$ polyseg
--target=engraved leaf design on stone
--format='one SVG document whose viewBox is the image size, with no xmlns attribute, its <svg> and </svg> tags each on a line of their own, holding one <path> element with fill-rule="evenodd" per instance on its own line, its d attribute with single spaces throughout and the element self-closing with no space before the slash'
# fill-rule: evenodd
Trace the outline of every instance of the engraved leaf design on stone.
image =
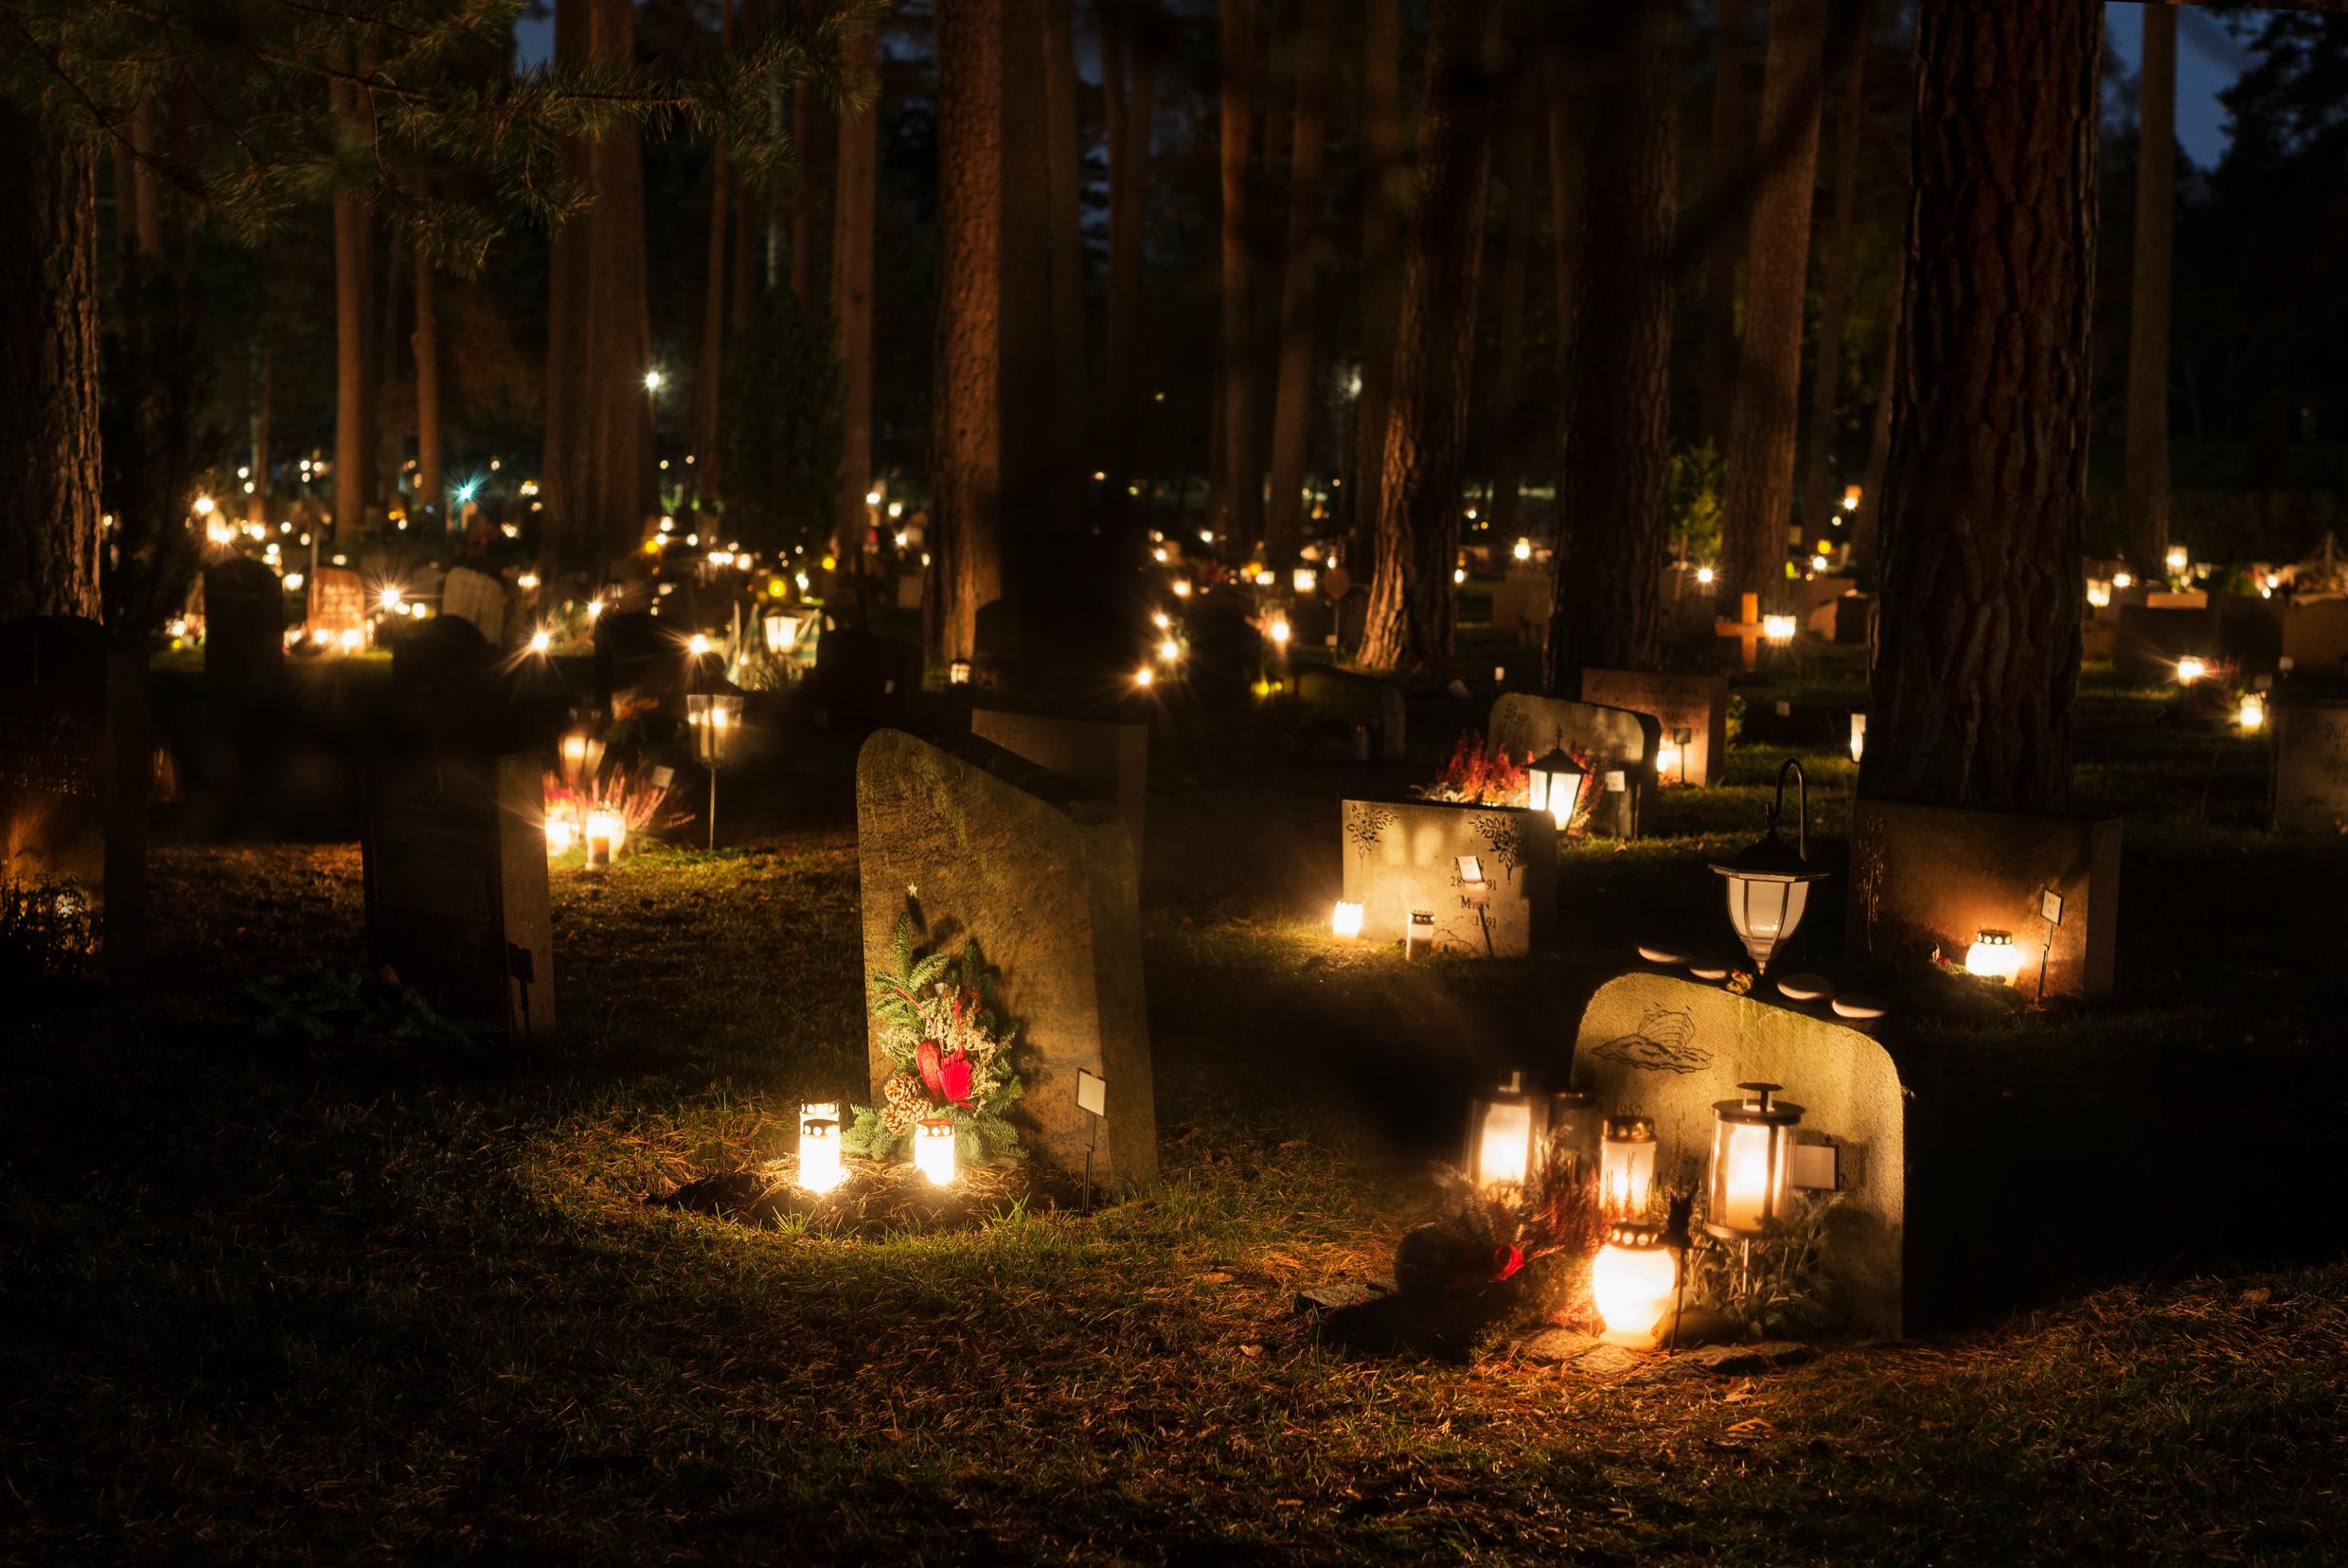
<svg viewBox="0 0 2348 1568">
<path fill-rule="evenodd" d="M 1384 831 L 1397 820 L 1397 814 L 1392 810 L 1373 804 L 1358 804 L 1348 814 L 1346 832 L 1355 844 L 1364 851 L 1375 847 Z"/>
<path fill-rule="evenodd" d="M 1505 873 L 1511 875 L 1521 862 L 1521 843 L 1516 823 L 1511 817 L 1498 814 L 1485 814 L 1472 819 L 1471 828 L 1485 843 L 1488 852 Z"/>
<path fill-rule="evenodd" d="M 1691 1043 L 1694 1028 L 1691 1010 L 1656 1008 L 1645 1015 L 1635 1031 L 1610 1040 L 1593 1048 L 1596 1056 L 1640 1069 L 1682 1075 L 1698 1071 L 1710 1063 L 1712 1054 Z"/>
</svg>

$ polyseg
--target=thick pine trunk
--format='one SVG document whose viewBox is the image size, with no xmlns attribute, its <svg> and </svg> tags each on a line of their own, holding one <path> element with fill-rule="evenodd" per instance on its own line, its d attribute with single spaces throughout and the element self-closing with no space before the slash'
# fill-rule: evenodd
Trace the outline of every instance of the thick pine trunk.
<svg viewBox="0 0 2348 1568">
<path fill-rule="evenodd" d="M 1746 31 L 1742 0 L 1718 0 L 1715 8 L 1715 75 L 1706 175 L 1710 230 L 1706 242 L 1706 287 L 1699 394 L 1701 435 L 1722 453 L 1727 449 L 1738 364 L 1735 314 L 1738 262 L 1746 230 L 1747 132 L 1744 116 Z"/>
<path fill-rule="evenodd" d="M 1526 294 L 1537 205 L 1533 193 L 1537 150 L 1543 127 L 1531 116 L 1532 94 L 1513 94 L 1511 106 L 1520 113 L 1505 129 L 1513 149 L 1506 178 L 1508 225 L 1500 277 L 1498 364 L 1492 382 L 1490 443 L 1493 463 L 1489 514 L 1494 539 L 1503 548 L 1518 535 L 1520 514 L 1521 445 L 1520 434 Z"/>
<path fill-rule="evenodd" d="M 1883 575 L 1861 793 L 1881 798 L 2061 810 L 2069 804 L 2072 711 L 2081 652 L 2079 583 L 2090 393 L 2089 340 L 2097 217 L 2096 153 L 2102 8 L 2057 0 L 1924 0 L 1918 25 L 1915 192 L 1908 241 L 1902 333 L 1881 523 Z"/>
<path fill-rule="evenodd" d="M 1543 80 L 1546 93 L 1550 190 L 1554 229 L 1555 356 L 1560 398 L 1570 389 L 1579 296 L 1579 266 L 1583 242 L 1578 227 L 1586 173 L 1587 118 L 1578 112 L 1576 94 L 1579 80 L 1568 50 L 1554 45 L 1545 51 Z M 1572 527 L 1570 515 L 1564 510 L 1563 470 L 1569 456 L 1560 448 L 1556 533 L 1561 541 Z"/>
<path fill-rule="evenodd" d="M 375 385 L 369 347 L 373 281 L 372 226 L 365 198 L 355 192 L 339 190 L 330 199 L 334 242 L 337 321 L 337 387 L 333 526 L 337 537 L 351 537 L 366 526 L 368 508 L 375 492 L 373 471 L 376 449 Z M 345 116 L 356 113 L 355 93 L 349 85 L 337 81 L 329 88 L 334 109 Z"/>
<path fill-rule="evenodd" d="M 1456 595 L 1451 577 L 1458 541 L 1463 458 L 1474 335 L 1460 326 L 1476 320 L 1491 130 L 1497 115 L 1497 85 L 1485 73 L 1497 7 L 1492 0 L 1437 0 L 1432 14 L 1420 130 L 1417 185 L 1397 328 L 1373 572 L 1360 661 L 1370 669 L 1438 672 L 1449 667 L 1455 648 Z"/>
<path fill-rule="evenodd" d="M 1003 171 L 1003 6 L 1000 0 L 936 0 L 936 55 L 941 66 L 937 100 L 937 325 L 932 404 L 933 516 L 932 579 L 924 608 L 930 650 L 944 658 L 971 652 L 977 612 L 1002 595 L 1000 505 L 999 361 Z"/>
<path fill-rule="evenodd" d="M 540 481 L 543 505 L 538 549 L 542 561 L 560 569 L 585 569 L 601 560 L 592 544 L 588 511 L 591 490 L 586 454 L 592 447 L 586 390 L 591 237 L 596 218 L 591 208 L 563 223 L 550 238 L 547 361 L 543 398 L 544 428 Z M 592 55 L 595 0 L 556 0 L 554 59 L 560 68 L 582 67 Z M 557 173 L 582 184 L 593 177 L 593 149 L 582 137 L 564 138 L 557 152 Z"/>
<path fill-rule="evenodd" d="M 709 223 L 704 261 L 703 318 L 701 349 L 696 368 L 694 415 L 688 451 L 692 458 L 692 490 L 696 509 L 716 502 L 720 494 L 718 435 L 726 315 L 727 207 L 729 189 L 728 162 L 722 143 L 712 148 Z M 721 0 L 719 20 L 720 48 L 730 50 L 733 44 L 733 8 L 730 0 Z"/>
<path fill-rule="evenodd" d="M 2129 561 L 2144 577 L 2157 578 L 2165 572 L 2170 507 L 2168 383 L 2173 240 L 2177 12 L 2169 3 L 2149 3 L 2140 7 L 2143 29 L 2127 393 L 2124 508 Z"/>
<path fill-rule="evenodd" d="M 1773 0 L 1770 8 L 1758 146 L 1762 151 L 1747 247 L 1746 324 L 1732 405 L 1723 510 L 1723 559 L 1717 583 L 1722 603 L 1734 607 L 1743 593 L 1757 593 L 1766 610 L 1785 602 L 1785 563 L 1792 507 L 1799 388 L 1823 45 L 1824 0 Z"/>
<path fill-rule="evenodd" d="M 792 149 L 797 165 L 792 186 L 788 240 L 788 258 L 790 287 L 803 318 L 810 316 L 817 301 L 818 278 L 814 242 L 817 227 L 816 196 L 818 174 L 815 165 L 820 133 L 821 104 L 813 89 L 804 84 L 791 90 L 791 131 Z"/>
<path fill-rule="evenodd" d="M 1328 84 L 1328 37 L 1332 24 L 1333 0 L 1302 0 L 1295 43 L 1296 111 L 1294 117 L 1270 478 L 1270 498 L 1266 515 L 1266 559 L 1276 571 L 1286 566 L 1299 549 L 1306 509 L 1303 496 L 1314 388 L 1312 355 L 1317 288 L 1322 252 L 1320 223 Z"/>
<path fill-rule="evenodd" d="M 1365 0 L 1361 100 L 1362 221 L 1360 289 L 1361 332 L 1360 394 L 1356 409 L 1354 493 L 1346 506 L 1352 533 L 1366 551 L 1379 516 L 1402 274 L 1401 182 L 1404 178 L 1401 105 L 1401 0 Z"/>
<path fill-rule="evenodd" d="M 1049 540 L 1058 533 L 1055 386 L 1052 209 L 1048 175 L 1047 116 L 1042 92 L 1046 0 L 999 0 L 1004 19 L 1001 179 L 1000 398 L 1004 414 L 999 425 L 1004 565 L 1007 582 L 1018 588 L 1037 588 L 1036 570 L 1058 558 Z M 1034 599 L 1015 591 L 1012 603 L 1023 613 L 1040 608 Z"/>
<path fill-rule="evenodd" d="M 592 454 L 595 493 L 590 537 L 598 558 L 632 549 L 656 499 L 651 447 L 651 403 L 643 383 L 649 354 L 642 155 L 638 129 L 631 119 L 610 127 L 593 150 L 596 205 L 590 253 L 590 397 L 594 403 L 596 446 Z M 633 0 L 596 0 L 596 53 L 609 61 L 621 63 L 633 59 Z"/>
<path fill-rule="evenodd" d="M 1154 7 L 1145 5 L 1105 12 L 1116 25 L 1105 34 L 1103 65 L 1110 164 L 1110 224 L 1104 406 L 1107 423 L 1104 438 L 1110 472 L 1120 499 L 1140 473 L 1139 425 L 1149 406 L 1141 330 L 1140 303 L 1147 229 L 1147 191 L 1159 36 Z M 1145 508 L 1129 508 L 1138 517 Z"/>
<path fill-rule="evenodd" d="M 0 106 L 0 139 L 11 151 L 0 164 L 0 227 L 11 240 L 0 252 L 0 361 L 10 368 L 0 392 L 0 490 L 9 500 L 0 510 L 0 624 L 28 615 L 99 615 L 99 446 L 96 169 L 90 144 L 46 128 L 14 108 Z"/>
<path fill-rule="evenodd" d="M 1892 423 L 1893 390 L 1897 381 L 1900 327 L 1895 305 L 1894 321 L 1886 336 L 1866 467 L 1863 473 L 1859 504 L 1852 518 L 1852 565 L 1859 581 L 1871 588 L 1877 584 L 1879 569 L 1879 521 Z"/>
<path fill-rule="evenodd" d="M 1578 210 L 1560 223 L 1559 245 L 1577 254 L 1574 326 L 1565 375 L 1559 505 L 1561 516 L 1551 621 L 1543 657 L 1543 689 L 1576 696 L 1585 668 L 1655 668 L 1661 653 L 1661 588 L 1667 552 L 1666 475 L 1669 453 L 1672 250 L 1676 222 L 1676 88 L 1681 27 L 1678 0 L 1639 0 L 1626 8 L 1608 1 L 1584 7 L 1590 57 L 1577 73 L 1585 87 L 1574 108 L 1590 145 L 1605 151 L 1584 160 Z"/>
<path fill-rule="evenodd" d="M 1843 102 L 1837 132 L 1832 219 L 1824 261 L 1801 517 L 1807 529 L 1823 538 L 1834 501 L 1836 431 L 1843 341 L 1858 200 L 1857 176 L 1860 127 L 1865 120 L 1865 71 L 1872 40 L 1873 0 L 1858 0 L 1850 9 L 1851 34 L 1843 85 Z"/>
<path fill-rule="evenodd" d="M 1231 548 L 1245 554 L 1260 536 L 1262 481 L 1254 363 L 1254 335 L 1249 287 L 1254 268 L 1251 241 L 1250 162 L 1254 118 L 1253 27 L 1254 0 L 1222 0 L 1219 24 L 1220 312 L 1219 385 L 1221 398 L 1222 456 L 1218 472 L 1216 530 Z"/>
<path fill-rule="evenodd" d="M 1063 527 L 1073 528 L 1076 513 L 1078 466 L 1090 444 L 1085 263 L 1081 227 L 1083 132 L 1074 55 L 1073 0 L 1045 0 L 1043 47 L 1045 163 L 1050 206 L 1049 216 L 1054 512 Z"/>
<path fill-rule="evenodd" d="M 428 256 L 419 243 L 414 255 L 414 331 L 412 340 L 415 373 L 418 431 L 418 461 L 416 488 L 419 516 L 413 526 L 436 531 L 448 521 L 443 490 L 440 398 L 435 272 Z"/>
<path fill-rule="evenodd" d="M 735 202 L 730 326 L 735 332 L 748 332 L 756 324 L 764 276 L 759 248 L 764 221 L 758 193 L 738 176 L 735 182 Z M 737 33 L 746 46 L 756 46 L 765 30 L 765 0 L 740 0 Z"/>
<path fill-rule="evenodd" d="M 871 93 L 862 110 L 845 105 L 840 116 L 830 287 L 843 370 L 842 454 L 834 508 L 834 537 L 842 548 L 856 548 L 867 522 L 865 495 L 872 480 L 873 325 L 873 281 L 879 154 L 878 30 L 866 30 L 851 36 L 845 45 L 846 69 Z"/>
</svg>

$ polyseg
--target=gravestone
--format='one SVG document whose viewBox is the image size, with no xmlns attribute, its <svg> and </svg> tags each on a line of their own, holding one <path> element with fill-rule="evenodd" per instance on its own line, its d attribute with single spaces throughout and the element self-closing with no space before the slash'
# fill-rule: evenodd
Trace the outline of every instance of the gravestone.
<svg viewBox="0 0 2348 1568">
<path fill-rule="evenodd" d="M 1367 731 L 1372 757 L 1388 762 L 1400 762 L 1405 757 L 1405 709 L 1400 688 L 1395 686 L 1364 675 L 1307 664 L 1296 670 L 1295 683 L 1298 717 L 1307 725 L 1328 725 L 1344 731 L 1359 727 Z"/>
<path fill-rule="evenodd" d="M 1132 843 L 1137 867 L 1143 856 L 1148 729 L 1143 724 L 1096 722 L 980 707 L 969 715 L 972 734 L 1061 777 L 1085 797 L 1113 806 Z"/>
<path fill-rule="evenodd" d="M 1846 1325 L 1863 1333 L 1899 1335 L 1906 1316 L 1904 1251 L 1908 1160 L 1906 1094 L 1894 1064 L 1883 1046 L 1856 1030 L 1705 985 L 1663 975 L 1634 974 L 1613 980 L 1596 991 L 1581 1017 L 1574 1049 L 1572 1083 L 1595 1090 L 1600 1114 L 1649 1117 L 1657 1138 L 1656 1185 L 1703 1189 L 1718 1101 L 1741 1098 L 1741 1082 L 1772 1082 L 1805 1114 L 1793 1135 L 1797 1145 L 1832 1145 L 1839 1201 L 1827 1219 L 1820 1267 L 1827 1303 Z"/>
<path fill-rule="evenodd" d="M 2348 830 L 2348 698 L 2316 698 L 2286 691 L 2278 693 L 2270 707 L 2275 760 L 2273 824 L 2278 830 L 2303 830 L 2336 835 Z"/>
<path fill-rule="evenodd" d="M 391 687 L 399 695 L 453 703 L 466 700 L 482 685 L 496 658 L 495 650 L 470 621 L 441 615 L 401 627 L 391 639 L 392 664 Z"/>
<path fill-rule="evenodd" d="M 2116 677 L 2126 683 L 2147 685 L 2175 681 L 2177 661 L 2189 654 L 2214 662 L 2218 656 L 2218 619 L 2208 608 L 2145 606 L 2126 606 L 2120 611 L 2113 655 Z"/>
<path fill-rule="evenodd" d="M 202 577 L 206 621 L 205 665 L 206 676 L 214 681 L 247 682 L 276 673 L 282 664 L 284 627 L 283 585 L 276 571 L 250 558 L 236 558 L 206 567 Z"/>
<path fill-rule="evenodd" d="M 1343 900 L 1362 906 L 1361 937 L 1381 944 L 1405 941 L 1414 913 L 1433 917 L 1420 935 L 1438 950 L 1491 957 L 1520 957 L 1549 944 L 1555 909 L 1556 829 L 1548 812 L 1500 807 L 1348 800 L 1342 803 Z"/>
<path fill-rule="evenodd" d="M 2218 649 L 2221 657 L 2244 672 L 2273 672 L 2282 650 L 2282 606 L 2260 597 L 2241 595 L 2215 595 L 2211 606 L 2217 621 Z"/>
<path fill-rule="evenodd" d="M 2307 602 L 2294 602 L 2284 610 L 2280 650 L 2298 670 L 2338 672 L 2348 660 L 2348 598 L 2329 598 Z"/>
<path fill-rule="evenodd" d="M 1682 675 L 1590 668 L 1582 674 L 1581 700 L 1627 709 L 1653 716 L 1665 739 L 1684 729 L 1690 738 L 1683 751 L 1683 771 L 1688 784 L 1711 785 L 1724 780 L 1727 750 L 1728 677 L 1724 674 Z"/>
<path fill-rule="evenodd" d="M 1860 800 L 1854 811 L 1845 932 L 1845 949 L 1852 957 L 1920 958 L 1937 945 L 1942 956 L 1961 966 L 1977 932 L 2007 931 L 2022 950 L 2022 969 L 2015 987 L 2035 995 L 2043 953 L 2046 995 L 2108 995 L 2113 988 L 2122 827 L 2120 819 Z M 2043 894 L 2051 891 L 2059 901 L 2060 923 L 2050 927 Z"/>
<path fill-rule="evenodd" d="M 488 645 L 497 647 L 505 634 L 507 601 L 507 587 L 501 579 L 469 567 L 459 566 L 449 570 L 441 585 L 440 618 L 469 623 Z"/>
<path fill-rule="evenodd" d="M 1661 738 L 1660 725 L 1652 715 L 1589 703 L 1510 692 L 1496 700 L 1488 725 L 1487 746 L 1506 749 L 1516 757 L 1538 758 L 1556 746 L 1584 757 L 1596 779 L 1584 793 L 1591 805 L 1587 830 L 1595 835 L 1622 839 L 1637 837 L 1652 814 L 1657 785 L 1655 757 Z"/>
<path fill-rule="evenodd" d="M 515 1042 L 551 1037 L 556 1021 L 543 786 L 544 758 L 536 751 L 501 754 L 450 743 L 409 729 L 395 745 L 389 736 L 366 764 L 362 832 L 363 872 L 368 953 L 448 1015 L 498 1025 Z"/>
<path fill-rule="evenodd" d="M 1157 1174 L 1153 1079 L 1144 1003 L 1135 855 L 1126 829 L 1108 806 L 1079 798 L 1064 780 L 975 737 L 945 750 L 898 731 L 882 729 L 864 740 L 857 760 L 859 854 L 866 979 L 890 968 L 899 914 L 914 913 L 920 951 L 958 951 L 971 937 L 1002 973 L 1004 1008 L 1022 1029 L 1017 1062 L 1025 1091 L 1014 1114 L 1033 1155 L 1060 1172 L 1084 1173 L 1116 1190 L 1147 1185 Z M 1080 1072 L 1106 1079 L 1106 1117 L 1096 1118 L 1076 1103 Z M 874 1029 L 867 1042 L 874 1102 L 894 1069 Z"/>
<path fill-rule="evenodd" d="M 919 647 L 844 626 L 828 625 L 820 633 L 809 697 L 824 725 L 836 730 L 863 728 L 890 722 L 901 715 L 922 678 L 923 657 Z"/>
<path fill-rule="evenodd" d="M 347 636 L 355 633 L 363 648 L 366 634 L 368 608 L 364 580 L 359 571 L 346 567 L 320 566 L 309 578 L 307 629 L 313 640 L 321 630 L 327 633 L 328 645 L 337 649 L 351 648 Z"/>
<path fill-rule="evenodd" d="M 152 768 L 147 662 L 142 649 L 109 650 L 98 622 L 71 616 L 34 616 L 0 626 L 0 881 L 28 886 L 44 882 L 69 882 L 89 901 L 107 973 L 118 983 L 135 978 L 143 960 L 146 902 L 146 809 Z"/>
<path fill-rule="evenodd" d="M 1513 566 L 1492 591 L 1490 622 L 1495 632 L 1530 644 L 1544 640 L 1551 613 L 1553 592 L 1551 573 L 1535 566 Z"/>
</svg>

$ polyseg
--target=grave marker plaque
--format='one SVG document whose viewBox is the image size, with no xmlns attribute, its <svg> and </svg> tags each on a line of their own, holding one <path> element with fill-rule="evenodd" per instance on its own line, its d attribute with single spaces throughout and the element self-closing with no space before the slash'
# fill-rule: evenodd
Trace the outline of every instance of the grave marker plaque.
<svg viewBox="0 0 2348 1568">
<path fill-rule="evenodd" d="M 347 647 L 347 634 L 355 633 L 363 647 L 366 633 L 368 609 L 364 580 L 358 571 L 347 567 L 320 566 L 310 578 L 308 585 L 308 630 L 312 637 L 324 630 L 330 645 L 339 649 Z"/>
<path fill-rule="evenodd" d="M 2273 824 L 2277 829 L 2339 834 L 2348 823 L 2348 698 L 2312 698 L 2283 692 L 2271 706 L 2275 760 Z"/>
<path fill-rule="evenodd" d="M 1583 673 L 1581 700 L 1653 716 L 1664 735 L 1685 729 L 1691 738 L 1683 750 L 1684 774 L 1689 784 L 1709 785 L 1724 780 L 1727 745 L 1728 678 L 1725 674 L 1681 675 L 1591 668 Z"/>
<path fill-rule="evenodd" d="M 1034 1157 L 1065 1173 L 1085 1172 L 1117 1190 L 1147 1185 L 1157 1174 L 1153 1082 L 1144 1002 L 1135 860 L 1125 828 L 1106 806 L 1079 799 L 1064 781 L 975 737 L 944 750 L 902 732 L 882 729 L 865 740 L 857 761 L 859 851 L 866 978 L 889 969 L 898 915 L 914 912 L 918 949 L 958 952 L 970 937 L 1003 975 L 1005 1010 L 1022 1025 L 1018 1061 L 1025 1091 L 1014 1114 Z M 1080 1078 L 1085 1073 L 1106 1081 L 1105 1114 L 1097 1117 L 1079 1104 Z M 895 1070 L 874 1031 L 867 1043 L 873 1094 Z"/>
<path fill-rule="evenodd" d="M 505 633 L 507 600 L 507 587 L 501 579 L 468 567 L 460 566 L 449 570 L 441 586 L 441 617 L 469 623 L 489 646 L 498 646 Z"/>
<path fill-rule="evenodd" d="M 1590 804 L 1588 830 L 1594 835 L 1626 839 L 1638 837 L 1652 810 L 1657 784 L 1654 759 L 1661 739 L 1660 725 L 1652 715 L 1589 703 L 1510 692 L 1496 700 L 1488 726 L 1487 745 L 1506 749 L 1521 760 L 1528 756 L 1537 758 L 1556 746 L 1584 757 L 1598 783 L 1584 795 Z"/>
</svg>

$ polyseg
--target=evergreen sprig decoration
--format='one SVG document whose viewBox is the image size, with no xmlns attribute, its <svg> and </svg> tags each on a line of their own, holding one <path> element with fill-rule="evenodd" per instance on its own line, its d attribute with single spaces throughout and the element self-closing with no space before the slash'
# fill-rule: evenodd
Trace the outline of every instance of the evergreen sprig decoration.
<svg viewBox="0 0 2348 1568">
<path fill-rule="evenodd" d="M 843 70 L 842 40 L 878 23 L 880 0 L 825 0 L 776 8 L 756 36 L 652 59 L 592 57 L 518 72 L 512 65 L 513 27 L 525 0 L 12 0 L 0 9 L 0 94 L 130 155 L 177 199 L 254 242 L 268 237 L 285 212 L 342 190 L 364 193 L 379 217 L 450 270 L 470 273 L 516 220 L 558 225 L 588 204 L 585 186 L 562 168 L 565 142 L 595 140 L 631 120 L 654 136 L 683 135 L 720 145 L 746 180 L 767 187 L 792 167 L 793 148 L 769 106 L 784 87 L 812 90 L 835 107 L 870 90 Z"/>
<path fill-rule="evenodd" d="M 962 1157 L 974 1163 L 999 1165 L 1022 1162 L 1027 1154 L 1006 1115 L 1024 1091 L 1011 1060 L 1019 1029 L 1001 1013 L 999 973 L 987 964 L 977 940 L 968 940 L 957 954 L 941 951 L 916 956 L 911 915 L 901 913 L 894 934 L 893 969 L 872 978 L 869 1001 L 883 1051 L 897 1069 L 884 1084 L 880 1106 L 853 1105 L 854 1121 L 842 1139 L 845 1151 L 874 1159 L 889 1159 L 923 1119 L 945 1119 L 954 1124 Z"/>
</svg>

